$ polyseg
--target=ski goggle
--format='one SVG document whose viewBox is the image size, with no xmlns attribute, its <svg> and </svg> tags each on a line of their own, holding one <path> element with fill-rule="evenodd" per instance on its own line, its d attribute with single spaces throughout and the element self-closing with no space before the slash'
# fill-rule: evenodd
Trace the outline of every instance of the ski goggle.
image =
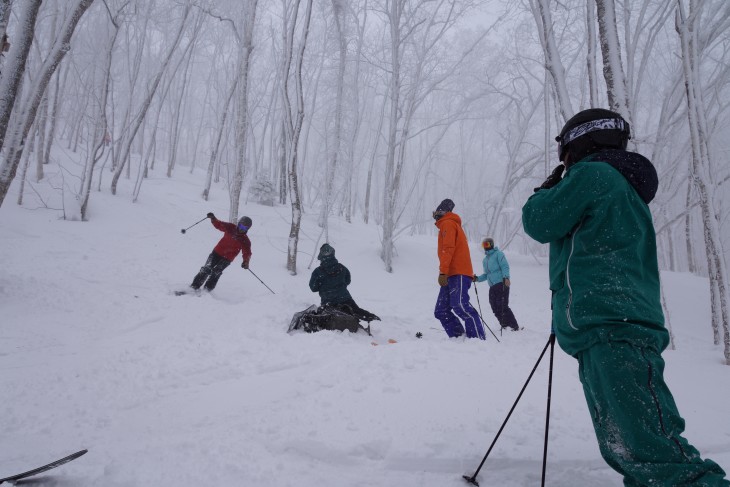
<svg viewBox="0 0 730 487">
<path fill-rule="evenodd" d="M 558 143 L 558 158 L 562 161 L 562 156 L 566 147 L 569 143 L 582 136 L 595 131 L 604 130 L 619 130 L 629 135 L 629 125 L 625 120 L 618 118 L 607 118 L 590 121 L 579 125 L 573 128 L 561 136 L 557 136 L 555 139 Z"/>
<path fill-rule="evenodd" d="M 490 249 L 493 247 L 493 243 L 490 241 L 484 241 L 486 242 L 482 242 L 482 247 L 485 249 Z"/>
<path fill-rule="evenodd" d="M 238 224 L 237 229 L 243 232 L 247 231 L 250 227 L 242 224 Z"/>
</svg>

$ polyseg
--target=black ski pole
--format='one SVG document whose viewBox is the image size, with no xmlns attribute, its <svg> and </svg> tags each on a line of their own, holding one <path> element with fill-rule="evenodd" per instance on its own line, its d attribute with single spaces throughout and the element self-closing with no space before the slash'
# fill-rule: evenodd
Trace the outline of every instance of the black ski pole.
<svg viewBox="0 0 730 487">
<path fill-rule="evenodd" d="M 554 344 L 554 334 L 552 334 L 542 351 L 532 370 L 505 419 L 480 464 L 472 476 L 464 475 L 462 476 L 464 480 L 478 487 L 480 483 L 476 482 L 476 478 L 492 450 L 522 396 L 526 388 L 534 374 L 546 351 L 549 345 Z M 544 474 L 543 476 L 543 487 L 544 485 Z"/>
<path fill-rule="evenodd" d="M 485 320 L 483 319 L 481 307 L 479 298 L 476 284 L 475 283 L 474 288 L 476 294 L 478 305 L 480 318 L 485 327 L 486 327 L 495 338 L 499 343 L 500 341 L 491 329 L 487 324 Z"/>
<path fill-rule="evenodd" d="M 206 215 L 206 217 L 200 220 L 189 227 L 185 228 L 186 229 L 181 229 L 181 233 L 185 235 L 186 231 L 200 223 L 205 220 L 209 218 Z"/>
<path fill-rule="evenodd" d="M 270 288 L 249 268 L 249 272 L 257 278 L 272 294 L 275 294 L 275 292 Z"/>
<path fill-rule="evenodd" d="M 542 481 L 541 486 L 545 487 L 546 469 L 548 445 L 549 428 L 551 405 L 551 396 L 553 372 L 554 354 L 555 338 L 555 334 L 551 332 L 550 339 L 550 363 L 549 367 L 548 390 L 546 413 L 545 435 L 544 440 L 544 448 L 542 470 Z"/>
</svg>

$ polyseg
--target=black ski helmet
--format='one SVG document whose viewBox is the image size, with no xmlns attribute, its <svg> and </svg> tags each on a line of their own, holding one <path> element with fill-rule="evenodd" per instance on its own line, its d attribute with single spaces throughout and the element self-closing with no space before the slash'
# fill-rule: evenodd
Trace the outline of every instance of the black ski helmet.
<svg viewBox="0 0 730 487">
<path fill-rule="evenodd" d="M 629 124 L 619 113 L 604 109 L 592 108 L 581 111 L 568 120 L 555 140 L 558 142 L 558 153 L 560 162 L 564 162 L 565 155 L 569 148 L 574 155 L 573 162 L 581 159 L 589 154 L 605 148 L 626 149 L 628 141 L 631 137 Z"/>
<path fill-rule="evenodd" d="M 489 250 L 494 249 L 495 245 L 493 239 L 489 237 L 482 239 L 482 246 L 484 250 Z"/>
<path fill-rule="evenodd" d="M 239 230 L 243 231 L 247 231 L 252 225 L 252 220 L 251 218 L 247 216 L 243 216 L 243 217 L 239 219 L 238 224 L 237 226 Z"/>
</svg>

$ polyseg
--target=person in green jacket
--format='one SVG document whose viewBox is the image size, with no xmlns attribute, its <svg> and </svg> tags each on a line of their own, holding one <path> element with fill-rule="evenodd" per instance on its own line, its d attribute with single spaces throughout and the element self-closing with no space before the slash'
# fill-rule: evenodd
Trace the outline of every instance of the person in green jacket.
<svg viewBox="0 0 730 487">
<path fill-rule="evenodd" d="M 608 464 L 624 477 L 624 485 L 633 487 L 666 486 L 730 486 L 722 468 L 709 459 L 702 459 L 698 450 L 682 437 L 684 422 L 663 377 L 664 363 L 661 354 L 669 342 L 660 301 L 660 287 L 654 226 L 648 204 L 653 199 L 658 187 L 657 173 L 650 161 L 641 155 L 625 150 L 630 136 L 629 125 L 618 113 L 601 109 L 589 109 L 578 113 L 567 122 L 557 138 L 561 163 L 523 206 L 522 220 L 525 232 L 540 243 L 550 243 L 549 266 L 553 330 L 561 348 L 579 361 L 579 374 L 602 455 Z"/>
<path fill-rule="evenodd" d="M 361 320 L 368 322 L 381 319 L 372 313 L 359 307 L 356 303 L 346 287 L 351 283 L 351 275 L 349 270 L 335 258 L 335 249 L 330 245 L 326 243 L 321 246 L 318 257 L 320 264 L 312 273 L 309 284 L 311 291 L 319 293 L 322 306 L 334 306 L 344 310 Z"/>
</svg>

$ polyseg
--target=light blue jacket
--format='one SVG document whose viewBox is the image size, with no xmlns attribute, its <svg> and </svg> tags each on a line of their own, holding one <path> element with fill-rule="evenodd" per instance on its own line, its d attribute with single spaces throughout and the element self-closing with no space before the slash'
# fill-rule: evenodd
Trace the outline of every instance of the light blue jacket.
<svg viewBox="0 0 730 487">
<path fill-rule="evenodd" d="M 498 283 L 503 282 L 503 279 L 510 277 L 510 272 L 509 265 L 505 256 L 502 251 L 495 246 L 494 248 L 485 251 L 485 257 L 483 260 L 483 265 L 484 273 L 477 278 L 478 282 L 487 281 L 490 287 Z"/>
</svg>

